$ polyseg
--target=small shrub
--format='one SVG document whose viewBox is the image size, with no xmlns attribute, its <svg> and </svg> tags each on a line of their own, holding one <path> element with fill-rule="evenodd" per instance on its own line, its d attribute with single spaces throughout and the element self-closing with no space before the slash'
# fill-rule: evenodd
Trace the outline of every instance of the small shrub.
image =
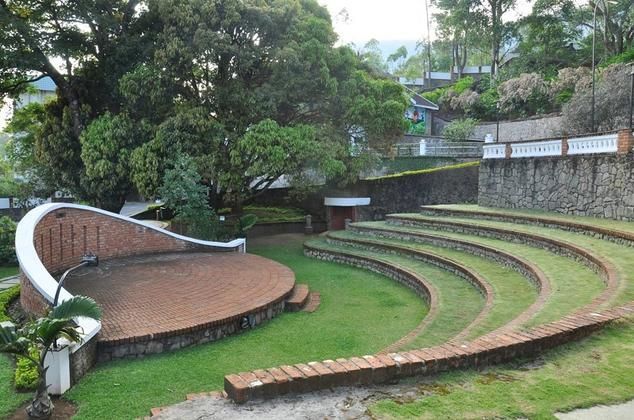
<svg viewBox="0 0 634 420">
<path fill-rule="evenodd" d="M 16 369 L 14 375 L 15 388 L 21 391 L 31 391 L 36 389 L 39 378 L 39 374 L 36 365 L 30 360 L 26 358 L 18 356 L 16 359 Z M 39 350 L 34 346 L 30 351 L 30 356 L 36 359 L 39 357 Z"/>
<path fill-rule="evenodd" d="M 20 293 L 19 285 L 16 285 L 0 293 L 0 322 L 10 320 L 10 318 L 6 312 L 7 308 L 8 308 L 9 304 L 19 297 Z"/>
<path fill-rule="evenodd" d="M 17 259 L 15 253 L 15 234 L 17 225 L 13 220 L 6 216 L 2 216 L 0 219 L 0 265 L 4 266 L 8 266 L 17 264 Z"/>
<path fill-rule="evenodd" d="M 550 108 L 550 102 L 548 96 L 548 86 L 542 76 L 536 73 L 523 73 L 519 77 L 510 79 L 504 82 L 498 87 L 500 110 L 511 115 L 527 116 L 546 111 Z"/>
<path fill-rule="evenodd" d="M 470 76 L 467 76 L 460 79 L 454 84 L 452 89 L 458 94 L 460 95 L 461 94 L 468 89 L 471 89 L 474 84 L 474 78 Z"/>
<path fill-rule="evenodd" d="M 478 121 L 472 118 L 462 119 L 453 121 L 446 126 L 443 131 L 443 135 L 447 140 L 452 141 L 463 141 L 467 140 L 472 136 Z"/>
</svg>

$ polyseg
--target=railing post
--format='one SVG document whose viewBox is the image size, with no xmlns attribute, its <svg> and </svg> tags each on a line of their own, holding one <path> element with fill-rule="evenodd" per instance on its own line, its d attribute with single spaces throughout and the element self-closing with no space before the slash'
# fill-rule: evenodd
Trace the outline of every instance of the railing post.
<svg viewBox="0 0 634 420">
<path fill-rule="evenodd" d="M 567 136 L 563 136 L 562 140 L 561 151 L 562 152 L 561 155 L 563 156 L 567 156 L 569 147 L 568 142 L 568 138 Z"/>
<path fill-rule="evenodd" d="M 507 159 L 511 158 L 512 152 L 512 150 L 511 143 L 506 143 L 505 146 L 505 158 Z"/>
<path fill-rule="evenodd" d="M 421 141 L 420 139 L 419 150 L 419 156 L 426 156 L 426 140 L 422 139 Z"/>
<path fill-rule="evenodd" d="M 632 131 L 629 129 L 623 129 L 618 132 L 617 137 L 617 154 L 623 155 L 630 153 L 634 144 L 634 139 Z"/>
</svg>

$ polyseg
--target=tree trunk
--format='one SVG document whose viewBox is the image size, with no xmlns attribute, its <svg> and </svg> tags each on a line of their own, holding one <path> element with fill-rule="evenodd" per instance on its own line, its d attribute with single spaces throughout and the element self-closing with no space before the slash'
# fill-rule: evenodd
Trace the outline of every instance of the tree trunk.
<svg viewBox="0 0 634 420">
<path fill-rule="evenodd" d="M 46 383 L 46 372 L 48 368 L 39 367 L 40 376 L 35 396 L 31 403 L 26 408 L 26 412 L 29 418 L 34 419 L 48 419 L 52 415 L 54 407 L 48 393 L 48 387 Z"/>
</svg>

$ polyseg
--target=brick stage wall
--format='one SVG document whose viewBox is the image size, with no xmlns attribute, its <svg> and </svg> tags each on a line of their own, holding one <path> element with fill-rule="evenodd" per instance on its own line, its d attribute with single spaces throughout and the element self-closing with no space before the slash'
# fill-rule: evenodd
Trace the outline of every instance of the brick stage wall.
<svg viewBox="0 0 634 420">
<path fill-rule="evenodd" d="M 147 227 L 98 213 L 81 209 L 61 208 L 53 211 L 42 218 L 35 228 L 34 242 L 39 258 L 50 273 L 57 274 L 79 263 L 82 255 L 91 252 L 95 254 L 102 260 L 121 257 L 154 253 L 182 251 L 203 248 L 191 243 L 164 234 Z M 28 312 L 41 315 L 48 306 L 43 298 L 24 276 L 22 276 L 21 306 Z M 222 248 L 208 248 L 217 251 L 228 251 Z"/>
</svg>

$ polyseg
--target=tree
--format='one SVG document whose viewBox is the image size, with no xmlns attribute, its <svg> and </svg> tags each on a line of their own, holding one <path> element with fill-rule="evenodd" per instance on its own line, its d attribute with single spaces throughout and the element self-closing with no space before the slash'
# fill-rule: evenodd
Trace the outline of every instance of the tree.
<svg viewBox="0 0 634 420">
<path fill-rule="evenodd" d="M 381 50 L 379 41 L 375 39 L 372 39 L 366 43 L 358 54 L 361 62 L 365 64 L 369 70 L 377 74 L 387 73 L 388 67 L 383 57 L 383 54 Z"/>
<path fill-rule="evenodd" d="M 49 418 L 54 408 L 48 393 L 48 387 L 46 383 L 46 372 L 48 368 L 45 364 L 47 353 L 55 347 L 58 339 L 65 338 L 72 342 L 81 342 L 81 334 L 74 324 L 73 319 L 77 317 L 85 317 L 97 320 L 101 319 L 101 310 L 93 299 L 81 296 L 76 296 L 61 303 L 49 311 L 45 316 L 29 322 L 16 331 L 8 327 L 0 326 L 0 352 L 16 355 L 29 360 L 36 366 L 39 376 L 38 384 L 35 396 L 26 409 L 28 416 L 34 418 Z M 31 350 L 36 347 L 39 351 L 36 357 L 33 357 Z"/>
<path fill-rule="evenodd" d="M 482 26 L 483 22 L 482 16 L 476 9 L 477 3 L 473 0 L 436 0 L 435 5 L 439 8 L 441 12 L 434 15 L 438 25 L 437 33 L 443 38 L 450 41 L 451 45 L 451 64 L 450 71 L 457 67 L 458 78 L 462 77 L 463 70 L 467 63 L 468 57 L 468 50 L 475 44 L 474 39 L 480 38 L 476 35 Z"/>
<path fill-rule="evenodd" d="M 599 0 L 599 9 L 603 16 L 603 22 L 597 21 L 598 25 L 604 26 L 602 31 L 604 49 L 610 55 L 622 54 L 625 50 L 632 48 L 634 40 L 634 3 L 630 0 L 616 0 L 612 2 L 606 8 L 606 3 Z M 593 11 L 597 4 L 597 0 L 591 0 L 588 5 L 589 10 Z M 596 33 L 599 34 L 599 29 Z"/>
<path fill-rule="evenodd" d="M 488 33 L 490 48 L 491 70 L 491 77 L 495 78 L 498 72 L 500 64 L 502 63 L 502 48 L 511 38 L 515 24 L 512 22 L 504 22 L 505 15 L 515 7 L 517 0 L 477 0 L 475 8 L 478 15 L 482 23 L 483 33 Z"/>
<path fill-rule="evenodd" d="M 393 53 L 388 56 L 387 60 L 389 63 L 393 63 L 396 69 L 397 68 L 401 67 L 407 58 L 408 54 L 407 48 L 403 45 L 402 45 Z"/>
<path fill-rule="evenodd" d="M 126 195 L 130 190 L 132 185 L 130 177 L 132 150 L 150 137 L 150 129 L 142 123 L 136 124 L 125 114 L 112 115 L 108 112 L 92 121 L 82 133 L 80 138 L 81 146 L 81 158 L 86 170 L 81 179 L 82 187 L 97 206 L 113 212 L 118 212 L 125 202 Z"/>
<path fill-rule="evenodd" d="M 519 55 L 511 64 L 514 69 L 513 73 L 518 75 L 527 72 L 537 72 L 553 77 L 559 69 L 580 64 L 580 56 L 574 46 L 580 39 L 582 33 L 576 5 L 572 0 L 537 0 L 533 7 L 531 14 L 519 22 L 519 42 L 517 50 Z"/>
<path fill-rule="evenodd" d="M 127 87 L 134 87 L 134 101 L 174 104 L 173 109 L 160 124 L 152 141 L 141 146 L 133 154 L 133 178 L 140 191 L 149 196 L 156 194 L 156 189 L 176 150 L 193 157 L 202 180 L 210 187 L 211 194 L 226 198 L 233 207 L 263 192 L 284 173 L 293 184 L 313 181 L 317 172 L 324 181 L 347 176 L 358 169 L 353 162 L 366 162 L 371 149 L 381 149 L 402 133 L 404 111 L 407 104 L 401 87 L 394 82 L 372 76 L 368 64 L 347 47 L 334 48 L 335 37 L 327 11 L 313 1 L 296 2 L 287 0 L 251 1 L 228 1 L 221 4 L 197 0 L 184 5 L 175 1 L 159 2 L 157 13 L 164 23 L 154 60 L 133 76 L 124 78 Z M 154 76 L 161 91 L 158 101 L 155 89 L 143 91 L 135 86 L 153 86 L 142 79 L 144 73 Z M 353 137 L 357 146 L 354 158 L 350 147 Z M 136 118 L 151 118 L 138 112 Z"/>
</svg>

